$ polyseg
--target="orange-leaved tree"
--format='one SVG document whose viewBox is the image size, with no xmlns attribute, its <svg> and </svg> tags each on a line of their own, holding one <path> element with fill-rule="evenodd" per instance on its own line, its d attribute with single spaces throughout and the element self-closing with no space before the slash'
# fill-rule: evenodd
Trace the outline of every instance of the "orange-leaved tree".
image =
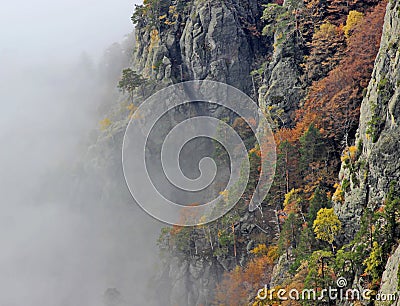
<svg viewBox="0 0 400 306">
<path fill-rule="evenodd" d="M 352 133 L 358 125 L 359 109 L 363 96 L 363 92 L 367 86 L 371 75 L 375 58 L 378 53 L 382 30 L 383 21 L 386 5 L 386 1 L 382 1 L 370 12 L 368 12 L 362 20 L 358 22 L 352 30 L 352 34 L 348 39 L 348 45 L 343 58 L 337 66 L 323 79 L 313 83 L 303 107 L 297 113 L 297 119 L 301 121 L 310 116 L 310 112 L 314 114 L 316 126 L 323 129 L 326 137 L 333 140 L 337 143 L 344 139 Z"/>
</svg>

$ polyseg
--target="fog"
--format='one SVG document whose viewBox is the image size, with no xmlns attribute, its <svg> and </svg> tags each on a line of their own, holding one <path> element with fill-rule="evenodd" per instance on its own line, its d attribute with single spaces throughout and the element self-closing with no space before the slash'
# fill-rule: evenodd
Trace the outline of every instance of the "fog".
<svg viewBox="0 0 400 306">
<path fill-rule="evenodd" d="M 116 72 L 126 64 L 128 59 L 121 52 L 121 59 L 114 62 L 106 51 L 113 42 L 121 42 L 126 48 L 132 42 L 123 36 L 133 30 L 130 18 L 136 0 L 58 1 L 40 0 L 20 3 L 3 2 L 0 12 L 0 143 L 0 193 L 1 197 L 0 230 L 0 306 L 104 305 L 104 292 L 109 288 L 116 288 L 126 305 L 142 305 L 146 299 L 146 291 L 156 256 L 155 242 L 160 225 L 132 204 L 121 201 L 99 203 L 89 192 L 75 195 L 84 199 L 73 200 L 79 178 L 72 178 L 74 169 L 84 162 L 88 147 L 96 138 L 99 121 L 108 104 L 114 103 L 118 93 L 116 89 Z"/>
</svg>

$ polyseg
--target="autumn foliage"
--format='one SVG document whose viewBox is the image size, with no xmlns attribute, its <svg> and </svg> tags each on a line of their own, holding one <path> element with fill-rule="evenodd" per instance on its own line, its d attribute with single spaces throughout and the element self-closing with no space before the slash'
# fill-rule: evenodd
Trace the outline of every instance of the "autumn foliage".
<svg viewBox="0 0 400 306">
<path fill-rule="evenodd" d="M 249 302 L 249 297 L 254 298 L 256 292 L 266 284 L 270 282 L 270 276 L 272 272 L 274 262 L 277 258 L 276 247 L 271 247 L 267 248 L 265 246 L 258 246 L 253 250 L 254 258 L 248 262 L 245 267 L 241 267 L 237 266 L 233 271 L 224 273 L 223 279 L 218 286 L 215 295 L 215 305 L 238 306 L 247 305 Z M 263 253 L 265 255 L 259 255 Z"/>
<path fill-rule="evenodd" d="M 360 106 L 372 73 L 374 61 L 379 49 L 386 4 L 383 0 L 369 12 L 364 14 L 352 12 L 346 20 L 351 23 L 337 26 L 329 22 L 322 23 L 316 30 L 310 45 L 311 51 L 304 66 L 306 77 L 317 78 L 321 75 L 327 75 L 321 79 L 314 81 L 310 87 L 304 103 L 296 112 L 294 127 L 283 127 L 274 133 L 278 151 L 278 163 L 276 179 L 276 183 L 272 190 L 283 199 L 282 195 L 288 192 L 293 188 L 303 188 L 312 193 L 317 185 L 325 184 L 327 188 L 332 188 L 335 182 L 340 162 L 340 156 L 336 152 L 349 146 L 349 139 L 353 139 L 358 123 Z M 302 155 L 306 155 L 310 144 L 323 141 L 324 153 L 319 150 L 319 157 L 312 160 L 302 167 L 301 162 Z M 306 133 L 312 125 L 321 133 L 321 139 L 310 139 L 302 152 L 300 140 Z M 345 38 L 344 28 L 348 37 Z M 279 190 L 275 190 L 279 184 Z M 345 48 L 339 47 L 344 44 Z M 312 72 L 310 67 L 314 67 Z"/>
<path fill-rule="evenodd" d="M 220 257 L 230 259 L 229 264 L 217 286 L 213 305 L 268 305 L 254 298 L 258 290 L 270 282 L 272 270 L 278 259 L 287 260 L 291 276 L 282 287 L 288 290 L 294 288 L 299 290 L 310 287 L 319 288 L 335 280 L 335 257 L 340 258 L 344 250 L 337 250 L 336 239 L 342 226 L 332 207 L 332 201 L 343 202 L 348 183 L 336 184 L 341 163 L 352 165 L 356 163 L 361 151 L 353 142 L 359 119 L 360 107 L 370 79 L 380 43 L 387 1 L 371 0 L 328 1 L 304 0 L 305 7 L 294 12 L 296 18 L 286 16 L 285 7 L 273 5 L 288 19 L 295 20 L 297 34 L 307 41 L 304 61 L 299 68 L 303 73 L 302 82 L 307 91 L 290 123 L 274 130 L 277 153 L 275 181 L 265 202 L 274 206 L 279 237 L 267 242 L 265 232 L 259 234 L 258 244 L 249 249 L 248 238 L 241 234 L 239 225 L 243 212 L 239 206 L 235 207 L 232 214 L 213 224 L 191 229 L 175 226 L 168 232 L 170 243 L 176 250 L 191 256 L 212 256 L 218 261 Z M 244 140 L 249 150 L 249 158 L 251 167 L 249 184 L 239 203 L 247 205 L 260 175 L 261 149 L 253 144 L 255 140 L 251 130 L 243 119 L 236 119 L 232 126 Z M 372 245 L 373 251 L 369 259 L 358 263 L 366 266 L 366 272 L 374 278 L 378 277 L 382 264 L 376 260 L 383 251 L 376 245 Z M 208 249 L 199 254 L 196 245 L 200 237 L 207 245 Z M 394 236 L 399 229 L 388 220 L 388 237 Z M 195 217 L 183 208 L 180 223 Z M 308 21 L 312 30 L 307 33 L 301 29 Z M 229 197 L 229 189 L 220 193 L 224 198 Z M 296 302 L 286 301 L 282 305 L 300 305 Z M 282 4 L 281 0 L 275 0 L 274 4 Z"/>
<path fill-rule="evenodd" d="M 280 225 L 279 253 L 287 258 L 294 255 L 299 260 L 293 266 L 300 267 L 306 262 L 302 269 L 297 268 L 296 280 L 288 282 L 287 288 L 303 288 L 306 279 L 312 280 L 324 278 L 319 272 L 321 267 L 316 264 L 317 272 L 314 274 L 312 267 L 307 265 L 312 247 L 322 249 L 330 245 L 334 254 L 336 250 L 334 239 L 340 230 L 341 224 L 330 205 L 335 187 L 334 200 L 343 195 L 343 186 L 335 185 L 340 163 L 346 161 L 353 163 L 358 157 L 358 148 L 352 144 L 358 124 L 360 106 L 368 85 L 379 49 L 387 1 L 371 1 L 362 9 L 362 2 L 354 0 L 348 2 L 348 7 L 342 7 L 343 1 L 326 1 L 325 7 L 321 8 L 321 1 L 306 1 L 306 9 L 313 14 L 306 21 L 319 18 L 321 22 L 316 25 L 308 47 L 310 51 L 304 62 L 304 82 L 310 84 L 306 97 L 297 111 L 292 126 L 283 126 L 274 133 L 278 153 L 277 170 L 274 184 L 271 189 L 272 197 L 271 201 L 281 203 L 281 209 L 277 211 Z M 324 203 L 314 203 L 318 193 L 324 196 Z M 322 271 L 329 272 L 325 277 L 334 278 L 333 274 L 325 267 Z M 327 12 L 325 18 L 317 14 L 322 11 Z M 256 305 L 265 305 L 256 301 Z M 344 154 L 337 154 L 345 149 Z"/>
<path fill-rule="evenodd" d="M 340 141 L 344 136 L 354 131 L 358 124 L 359 110 L 363 96 L 363 91 L 368 85 L 372 72 L 374 61 L 378 52 L 381 37 L 383 22 L 383 17 L 385 13 L 386 3 L 381 2 L 359 22 L 352 30 L 351 36 L 348 39 L 348 44 L 344 55 L 338 66 L 329 72 L 328 76 L 320 81 L 314 82 L 310 89 L 308 97 L 302 109 L 298 111 L 298 121 L 309 121 L 310 117 L 314 119 L 314 123 L 320 128 L 324 130 L 325 136 L 336 141 Z"/>
</svg>

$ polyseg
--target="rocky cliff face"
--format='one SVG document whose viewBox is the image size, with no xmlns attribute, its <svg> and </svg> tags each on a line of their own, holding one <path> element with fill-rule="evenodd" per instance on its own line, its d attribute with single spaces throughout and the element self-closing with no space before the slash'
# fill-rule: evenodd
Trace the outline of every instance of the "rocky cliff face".
<svg viewBox="0 0 400 306">
<path fill-rule="evenodd" d="M 152 27 L 138 22 L 136 29 L 137 37 L 136 50 L 133 57 L 132 67 L 137 71 L 141 71 L 145 77 L 152 79 L 162 86 L 187 80 L 201 80 L 206 79 L 223 82 L 236 87 L 251 96 L 256 97 L 258 91 L 250 72 L 257 67 L 258 58 L 264 58 L 271 44 L 266 37 L 261 36 L 261 19 L 263 7 L 268 1 L 245 0 L 213 1 L 196 0 L 191 2 L 181 1 L 161 1 L 162 5 L 157 15 L 158 20 Z M 166 251 L 163 257 L 163 263 L 156 280 L 163 293 L 163 299 L 157 302 L 164 304 L 167 296 L 170 305 L 210 305 L 213 299 L 214 291 L 224 271 L 231 270 L 238 264 L 243 264 L 254 243 L 253 238 L 263 230 L 268 232 L 272 239 L 275 235 L 277 226 L 264 221 L 259 212 L 245 213 L 235 225 L 235 230 L 244 242 L 237 245 L 237 254 L 217 255 L 207 240 L 198 239 L 192 243 L 196 253 L 189 254 L 176 250 L 171 250 L 164 240 L 162 246 Z M 275 218 L 273 211 L 267 208 L 264 212 L 273 222 Z M 282 76 L 287 72 L 273 70 Z M 205 109 L 197 111 L 207 112 L 211 110 Z M 212 110 L 214 114 L 219 110 Z"/>
<path fill-rule="evenodd" d="M 300 102 L 304 97 L 304 83 L 302 79 L 303 73 L 301 66 L 303 62 L 306 48 L 306 42 L 304 38 L 297 30 L 294 22 L 276 30 L 273 43 L 274 50 L 270 59 L 265 62 L 265 68 L 262 77 L 262 83 L 259 89 L 259 103 L 261 108 L 270 110 L 275 114 L 279 113 L 279 117 L 278 126 L 290 126 L 293 122 L 293 113 L 299 106 Z M 302 1 L 285 1 L 284 6 L 291 15 L 291 6 L 292 2 L 297 4 L 301 8 L 303 4 Z"/>
<path fill-rule="evenodd" d="M 166 16 L 157 21 L 157 25 L 151 26 L 138 24 L 137 31 L 137 45 L 133 61 L 133 67 L 138 71 L 143 71 L 144 76 L 153 77 L 166 83 L 188 80 L 197 80 L 208 79 L 225 82 L 238 88 L 247 93 L 251 93 L 253 89 L 250 74 L 256 57 L 266 53 L 266 45 L 260 37 L 260 33 L 258 32 L 262 10 L 261 4 L 269 2 L 252 0 L 240 1 L 236 0 L 222 1 L 176 1 L 162 1 L 164 9 L 158 12 L 158 16 Z"/>
<path fill-rule="evenodd" d="M 281 126 L 292 126 L 294 112 L 301 104 L 309 84 L 303 66 L 312 34 L 298 30 L 297 20 L 291 16 L 304 7 L 303 1 L 285 1 L 284 6 L 287 10 L 289 21 L 284 27 L 276 29 L 273 36 L 262 36 L 261 18 L 263 10 L 262 5 L 271 1 L 240 0 L 216 1 L 195 0 L 190 2 L 165 0 L 160 2 L 152 22 L 143 23 L 139 19 L 136 29 L 136 48 L 132 62 L 133 69 L 142 73 L 144 77 L 154 81 L 153 90 L 181 81 L 197 79 L 207 79 L 224 82 L 236 87 L 258 100 L 261 107 L 270 110 L 278 117 L 277 124 Z M 346 191 L 344 204 L 335 204 L 335 209 L 343 223 L 344 231 L 342 242 L 351 240 L 356 232 L 365 207 L 375 208 L 383 203 L 391 181 L 399 182 L 400 170 L 396 157 L 399 148 L 397 119 L 400 113 L 399 90 L 399 43 L 395 33 L 399 32 L 398 4 L 393 1 L 388 7 L 382 44 L 371 81 L 361 108 L 360 125 L 356 142 L 361 151 L 356 167 L 350 168 L 343 164 L 340 178 L 351 183 Z M 275 237 L 277 224 L 261 224 L 262 217 L 247 212 L 235 226 L 244 242 L 237 249 L 237 254 L 214 255 L 207 241 L 193 241 L 194 254 L 186 254 L 163 246 L 167 251 L 156 281 L 163 290 L 163 299 L 168 295 L 170 305 L 209 305 L 213 298 L 213 292 L 224 271 L 230 270 L 236 265 L 244 264 L 252 247 L 254 235 L 263 232 L 259 229 L 268 228 L 267 235 Z M 329 0 L 327 8 L 321 4 L 318 8 L 324 13 L 310 21 L 313 25 L 326 18 L 339 24 L 346 15 Z M 364 4 L 360 1 L 352 1 L 346 12 L 351 9 L 361 9 L 377 3 L 371 0 Z M 290 264 L 285 263 L 286 267 L 274 274 L 285 274 Z M 259 67 L 264 62 L 263 70 L 255 74 L 250 72 Z M 266 210 L 272 221 L 275 217 L 270 209 Z"/>
<path fill-rule="evenodd" d="M 399 136 L 400 96 L 400 38 L 398 34 L 400 30 L 400 20 L 399 16 L 400 6 L 398 2 L 392 0 L 387 8 L 381 45 L 369 86 L 361 107 L 360 124 L 356 141 L 356 145 L 362 151 L 354 169 L 345 164 L 342 165 L 341 178 L 350 182 L 350 187 L 345 193 L 345 200 L 343 204 L 336 204 L 335 208 L 344 225 L 344 233 L 346 242 L 352 240 L 360 225 L 360 219 L 365 208 L 375 209 L 384 204 L 385 197 L 389 190 L 390 183 L 395 181 L 397 190 L 400 186 L 400 164 L 398 156 L 400 148 Z"/>
<path fill-rule="evenodd" d="M 389 259 L 386 265 L 386 267 L 382 277 L 381 287 L 379 293 L 382 297 L 382 301 L 375 302 L 375 305 L 383 306 L 388 304 L 396 306 L 400 305 L 399 293 L 399 280 L 400 250 L 399 246 L 394 253 Z M 397 297 L 394 301 L 392 297 L 394 295 Z"/>
<path fill-rule="evenodd" d="M 310 82 L 304 74 L 311 74 L 310 80 L 317 78 L 316 74 L 304 71 L 305 56 L 309 55 L 309 43 L 314 31 L 324 17 L 340 25 L 350 9 L 361 9 L 376 4 L 377 0 L 363 1 L 347 1 L 347 5 L 337 5 L 337 1 L 320 1 L 311 20 L 305 20 L 312 25 L 303 25 L 305 31 L 299 31 L 295 11 L 305 8 L 303 1 L 284 1 L 283 9 L 290 20 L 272 35 L 261 36 L 263 5 L 272 1 L 242 0 L 215 1 L 211 0 L 162 0 L 143 18 L 137 19 L 135 49 L 131 63 L 131 68 L 146 77 L 146 83 L 134 98 L 139 101 L 159 89 L 178 82 L 196 79 L 209 79 L 233 85 L 259 101 L 261 107 L 272 111 L 278 126 L 293 127 L 294 111 L 301 106 Z M 383 204 L 391 182 L 395 182 L 400 187 L 399 139 L 400 93 L 400 42 L 397 33 L 400 33 L 400 4 L 392 0 L 388 6 L 380 51 L 375 64 L 373 75 L 361 107 L 360 124 L 355 144 L 359 148 L 358 161 L 351 167 L 343 163 L 339 178 L 351 184 L 346 188 L 344 203 L 335 203 L 335 210 L 343 224 L 343 235 L 339 242 L 344 243 L 352 240 L 359 227 L 361 217 L 366 208 L 375 209 Z M 268 245 L 276 238 L 278 228 L 275 211 L 266 204 L 261 211 L 250 212 L 243 210 L 231 226 L 236 234 L 235 254 L 232 248 L 224 253 L 218 253 L 210 242 L 197 232 L 208 229 L 195 229 L 186 236 L 182 234 L 181 241 L 187 245 L 170 247 L 168 234 L 159 241 L 163 255 L 155 281 L 157 292 L 156 305 L 208 305 L 212 303 L 215 288 L 221 280 L 224 271 L 232 270 L 236 265 L 244 266 L 248 260 L 250 252 L 260 240 Z M 127 97 L 123 96 L 113 111 L 113 120 L 88 153 L 91 163 L 86 170 L 91 178 L 96 177 L 102 182 L 93 187 L 94 192 L 101 190 L 98 194 L 98 200 L 112 202 L 117 196 L 123 202 L 130 202 L 130 197 L 126 189 L 121 190 L 123 174 L 114 169 L 119 169 L 120 149 L 125 129 L 132 111 Z M 291 263 L 282 256 L 272 275 L 272 283 L 279 286 L 288 277 Z M 398 262 L 396 254 L 388 264 L 383 283 L 397 273 L 395 267 Z M 201 106 L 194 111 L 208 113 L 207 106 Z M 328 72 L 321 68 L 320 77 Z M 253 72 L 262 65 L 262 71 Z M 176 116 L 188 114 L 178 114 L 183 110 L 177 110 Z M 174 126 L 173 114 L 170 124 Z"/>
</svg>

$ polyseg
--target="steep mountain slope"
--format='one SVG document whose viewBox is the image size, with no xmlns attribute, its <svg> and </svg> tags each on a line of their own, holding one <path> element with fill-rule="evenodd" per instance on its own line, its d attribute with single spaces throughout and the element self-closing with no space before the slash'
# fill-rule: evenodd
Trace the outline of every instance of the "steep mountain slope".
<svg viewBox="0 0 400 306">
<path fill-rule="evenodd" d="M 393 193 L 397 194 L 400 188 L 399 137 L 399 128 L 398 123 L 400 99 L 400 51 L 399 47 L 400 41 L 400 6 L 399 2 L 391 1 L 387 8 L 380 50 L 375 63 L 374 69 L 367 93 L 361 107 L 360 124 L 356 141 L 363 150 L 358 159 L 360 166 L 353 169 L 346 163 L 342 164 L 341 177 L 351 183 L 348 190 L 345 194 L 345 203 L 336 203 L 335 208 L 344 226 L 344 239 L 351 242 L 356 234 L 365 223 L 365 218 L 373 219 L 376 211 L 387 211 L 392 200 L 389 195 Z M 399 249 L 394 250 L 398 243 L 398 231 L 397 226 L 381 241 L 383 247 L 390 240 L 382 265 L 386 266 L 382 277 L 380 294 L 392 295 L 398 291 L 399 285 L 398 269 L 399 263 Z M 385 264 L 388 254 L 394 253 Z M 386 305 L 385 302 L 376 302 L 377 305 Z M 377 229 L 384 232 L 384 225 Z"/>
<path fill-rule="evenodd" d="M 375 210 L 384 204 L 387 193 L 388 194 L 391 182 L 396 182 L 395 189 L 399 189 L 399 162 L 398 158 L 399 146 L 399 132 L 397 123 L 399 114 L 399 82 L 400 78 L 399 71 L 399 49 L 400 37 L 396 34 L 400 32 L 398 14 L 399 4 L 393 1 L 388 7 L 386 15 L 381 45 L 372 76 L 365 98 L 362 103 L 360 114 L 360 124 L 356 141 L 362 149 L 359 160 L 362 165 L 358 171 L 349 170 L 345 163 L 342 167 L 342 174 L 351 184 L 349 190 L 346 194 L 344 203 L 335 206 L 346 228 L 345 232 L 348 240 L 351 240 L 358 229 L 360 219 L 365 207 Z M 352 175 L 359 181 L 359 185 L 352 180 Z"/>
<path fill-rule="evenodd" d="M 207 79 L 223 82 L 234 86 L 253 96 L 257 93 L 250 73 L 256 67 L 256 59 L 261 58 L 266 54 L 269 46 L 267 39 L 260 36 L 261 27 L 262 1 L 191 1 L 191 2 L 179 1 L 160 1 L 156 15 L 152 12 L 145 12 L 153 22 L 143 23 L 138 19 L 136 30 L 138 43 L 134 54 L 132 68 L 137 71 L 142 71 L 145 77 L 157 80 L 156 87 L 183 81 L 197 79 Z M 237 244 L 237 254 L 226 253 L 217 255 L 212 242 L 208 242 L 202 231 L 190 233 L 183 229 L 180 236 L 183 241 L 189 237 L 189 244 L 195 244 L 194 248 L 170 247 L 168 242 L 172 238 L 162 237 L 161 246 L 164 251 L 163 266 L 156 281 L 163 290 L 161 296 L 168 296 L 171 305 L 208 305 L 212 302 L 214 290 L 224 271 L 233 269 L 239 261 L 244 261 L 247 253 L 246 246 L 252 240 L 248 235 L 260 233 L 253 221 L 254 215 L 245 214 L 236 226 L 238 232 L 242 232 L 246 238 L 242 244 Z M 216 111 L 207 107 L 200 112 L 207 113 Z M 273 237 L 276 226 L 272 224 L 269 231 Z M 267 210 L 266 214 L 275 215 Z"/>
<path fill-rule="evenodd" d="M 104 131 L 90 156 L 96 162 L 95 175 L 101 176 L 105 165 L 117 178 L 122 175 L 113 170 L 118 162 L 118 152 L 125 128 L 136 107 L 148 96 L 166 86 L 188 80 L 209 79 L 236 86 L 257 101 L 263 110 L 269 113 L 277 144 L 277 173 L 270 193 L 259 210 L 250 213 L 247 208 L 247 193 L 230 213 L 214 223 L 192 228 L 164 228 L 158 241 L 161 252 L 161 263 L 154 281 L 158 289 L 154 298 L 156 305 L 242 305 L 250 303 L 266 306 L 267 301 L 256 300 L 257 291 L 267 283 L 278 288 L 322 288 L 329 285 L 334 286 L 339 277 L 346 277 L 349 286 L 357 286 L 361 276 L 366 279 L 364 286 L 378 290 L 386 260 L 398 244 L 399 233 L 398 198 L 400 168 L 398 139 L 399 93 L 400 76 L 399 71 L 399 4 L 393 0 L 388 3 L 380 47 L 382 25 L 386 7 L 386 1 L 292 0 L 281 1 L 233 0 L 220 1 L 208 0 L 146 0 L 143 5 L 137 7 L 132 19 L 136 26 L 136 43 L 130 68 L 142 77 L 142 83 L 131 93 L 122 96 L 113 113 L 103 123 Z M 189 110 L 175 110 L 169 125 L 174 126 L 176 117 L 213 112 L 238 128 L 248 141 L 249 156 L 257 163 L 258 148 L 254 140 L 234 117 L 218 108 L 200 105 Z M 397 262 L 397 254 L 388 264 L 383 283 L 392 278 Z M 106 180 L 105 184 L 116 189 L 121 180 Z M 102 198 L 112 201 L 114 194 L 103 193 Z M 317 230 L 320 224 L 331 226 L 327 229 Z M 214 148 L 206 147 L 205 152 L 212 154 Z M 129 201 L 125 189 L 123 201 Z M 258 170 L 251 173 L 256 181 Z"/>
</svg>

